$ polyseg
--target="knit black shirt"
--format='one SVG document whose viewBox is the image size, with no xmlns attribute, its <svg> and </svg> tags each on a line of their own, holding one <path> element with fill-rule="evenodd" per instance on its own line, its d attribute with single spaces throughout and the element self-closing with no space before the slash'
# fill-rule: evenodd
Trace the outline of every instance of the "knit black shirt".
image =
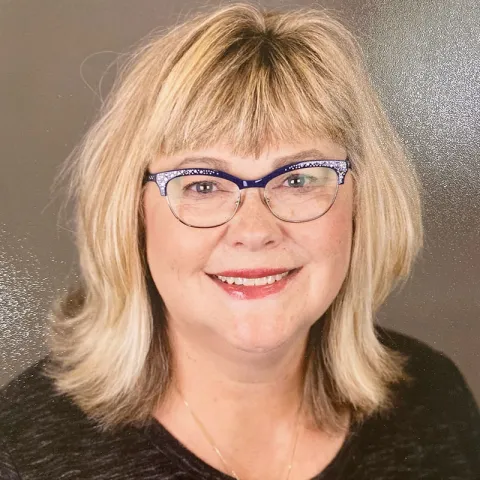
<svg viewBox="0 0 480 480">
<path fill-rule="evenodd" d="M 113 479 L 175 480 L 179 479 L 212 480 L 233 480 L 230 476 L 223 474 L 204 462 L 187 449 L 154 418 L 145 428 L 128 427 L 114 433 L 100 433 L 93 422 L 66 396 L 56 394 L 50 380 L 42 375 L 42 369 L 48 360 L 48 355 L 21 374 L 1 390 L 0 403 L 0 480 Z M 410 358 L 406 371 L 415 379 L 414 383 L 401 385 L 396 390 L 397 405 L 388 417 L 373 416 L 355 427 L 332 462 L 313 479 L 320 480 L 480 480 L 480 415 L 478 407 L 464 379 L 453 362 L 440 353 L 414 339 L 394 332 L 380 329 L 381 337 L 384 343 L 407 354 Z"/>
</svg>

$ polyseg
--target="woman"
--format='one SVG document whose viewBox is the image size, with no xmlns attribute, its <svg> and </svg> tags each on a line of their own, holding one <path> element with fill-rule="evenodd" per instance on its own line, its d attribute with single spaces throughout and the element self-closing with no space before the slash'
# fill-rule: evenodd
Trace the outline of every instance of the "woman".
<svg viewBox="0 0 480 480">
<path fill-rule="evenodd" d="M 237 3 L 198 16 L 151 41 L 132 56 L 102 113 L 67 168 L 76 205 L 76 226 L 81 276 L 80 286 L 61 301 L 51 317 L 51 353 L 2 390 L 0 478 L 257 479 L 474 479 L 480 476 L 480 412 L 461 374 L 450 360 L 418 341 L 375 326 L 375 313 L 395 284 L 407 278 L 422 241 L 419 188 L 415 173 L 372 91 L 357 42 L 340 23 L 319 10 L 268 11 Z"/>
</svg>

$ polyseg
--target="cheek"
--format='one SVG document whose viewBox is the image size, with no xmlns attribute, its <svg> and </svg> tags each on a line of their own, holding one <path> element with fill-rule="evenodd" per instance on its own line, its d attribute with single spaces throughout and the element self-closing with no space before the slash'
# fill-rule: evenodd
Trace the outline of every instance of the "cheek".
<svg viewBox="0 0 480 480">
<path fill-rule="evenodd" d="M 348 268 L 350 260 L 353 231 L 353 184 L 349 175 L 346 180 L 343 186 L 342 195 L 338 198 L 338 202 L 334 204 L 330 212 L 332 215 L 326 218 L 327 222 L 325 232 L 325 242 L 329 247 L 331 254 L 336 256 L 337 258 L 344 267 L 345 273 Z"/>
<path fill-rule="evenodd" d="M 147 259 L 153 276 L 158 282 L 165 283 L 179 279 L 183 272 L 191 272 L 199 269 L 205 261 L 205 256 L 209 250 L 208 246 L 196 230 L 184 225 L 175 218 L 171 212 L 165 199 L 150 195 L 145 195 L 144 205 L 145 213 L 146 245 Z"/>
<path fill-rule="evenodd" d="M 322 263 L 331 263 L 340 268 L 344 263 L 348 265 L 350 258 L 352 231 L 352 224 L 351 219 L 347 218 L 343 219 L 337 217 L 334 221 L 324 224 L 319 230 L 317 235 L 310 235 L 308 242 L 313 261 L 317 260 Z"/>
<path fill-rule="evenodd" d="M 168 206 L 165 200 L 158 195 L 153 195 L 159 192 L 146 192 L 144 199 L 146 255 L 152 276 L 158 288 L 161 284 L 165 283 L 167 278 L 178 275 L 179 265 L 175 264 L 178 257 L 177 250 L 174 239 L 179 236 L 175 234 L 176 226 L 169 217 L 172 213 L 168 211 Z"/>
<path fill-rule="evenodd" d="M 342 201 L 335 205 L 327 214 L 314 222 L 309 231 L 304 233 L 298 242 L 305 247 L 309 262 L 315 266 L 312 275 L 322 280 L 322 284 L 330 283 L 333 289 L 340 288 L 347 274 L 350 262 L 353 228 L 352 204 L 350 194 Z"/>
</svg>

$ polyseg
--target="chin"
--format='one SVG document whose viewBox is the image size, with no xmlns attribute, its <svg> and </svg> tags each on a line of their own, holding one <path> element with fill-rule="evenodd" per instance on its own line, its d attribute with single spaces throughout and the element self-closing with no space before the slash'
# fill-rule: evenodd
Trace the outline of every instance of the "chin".
<svg viewBox="0 0 480 480">
<path fill-rule="evenodd" d="M 258 329 L 261 319 L 258 319 L 253 326 L 250 322 L 246 323 L 237 323 L 234 330 L 230 332 L 227 339 L 228 343 L 239 350 L 246 352 L 259 353 L 267 353 L 276 350 L 289 343 L 295 335 L 295 332 L 291 330 L 292 326 L 285 325 L 282 329 L 278 324 L 269 326 L 264 323 Z"/>
</svg>

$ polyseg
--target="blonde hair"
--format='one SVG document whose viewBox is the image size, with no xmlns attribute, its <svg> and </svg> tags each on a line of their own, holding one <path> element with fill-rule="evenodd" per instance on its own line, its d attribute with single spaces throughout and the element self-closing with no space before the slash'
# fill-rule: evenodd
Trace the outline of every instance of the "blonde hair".
<svg viewBox="0 0 480 480">
<path fill-rule="evenodd" d="M 421 210 L 418 180 L 406 153 L 389 123 L 372 88 L 364 66 L 361 48 L 351 33 L 329 13 L 317 9 L 267 10 L 248 4 L 233 4 L 200 14 L 152 39 L 136 50 L 125 65 L 99 117 L 60 175 L 70 175 L 69 192 L 75 203 L 75 217 L 81 284 L 57 302 L 50 320 L 51 363 L 46 373 L 54 379 L 58 391 L 67 395 L 104 430 L 128 424 L 143 425 L 148 422 L 156 405 L 163 399 L 171 381 L 171 355 L 161 297 L 151 279 L 145 256 L 142 204 L 142 179 L 152 159 L 225 141 L 236 155 L 256 155 L 273 143 L 325 136 L 345 146 L 352 163 L 355 195 L 354 226 L 351 261 L 343 287 L 326 314 L 311 328 L 305 372 L 306 400 L 318 427 L 339 428 L 345 410 L 359 420 L 375 412 L 387 411 L 392 404 L 391 385 L 403 377 L 403 358 L 380 343 L 374 325 L 375 312 L 396 284 L 408 276 L 422 242 Z"/>
</svg>

